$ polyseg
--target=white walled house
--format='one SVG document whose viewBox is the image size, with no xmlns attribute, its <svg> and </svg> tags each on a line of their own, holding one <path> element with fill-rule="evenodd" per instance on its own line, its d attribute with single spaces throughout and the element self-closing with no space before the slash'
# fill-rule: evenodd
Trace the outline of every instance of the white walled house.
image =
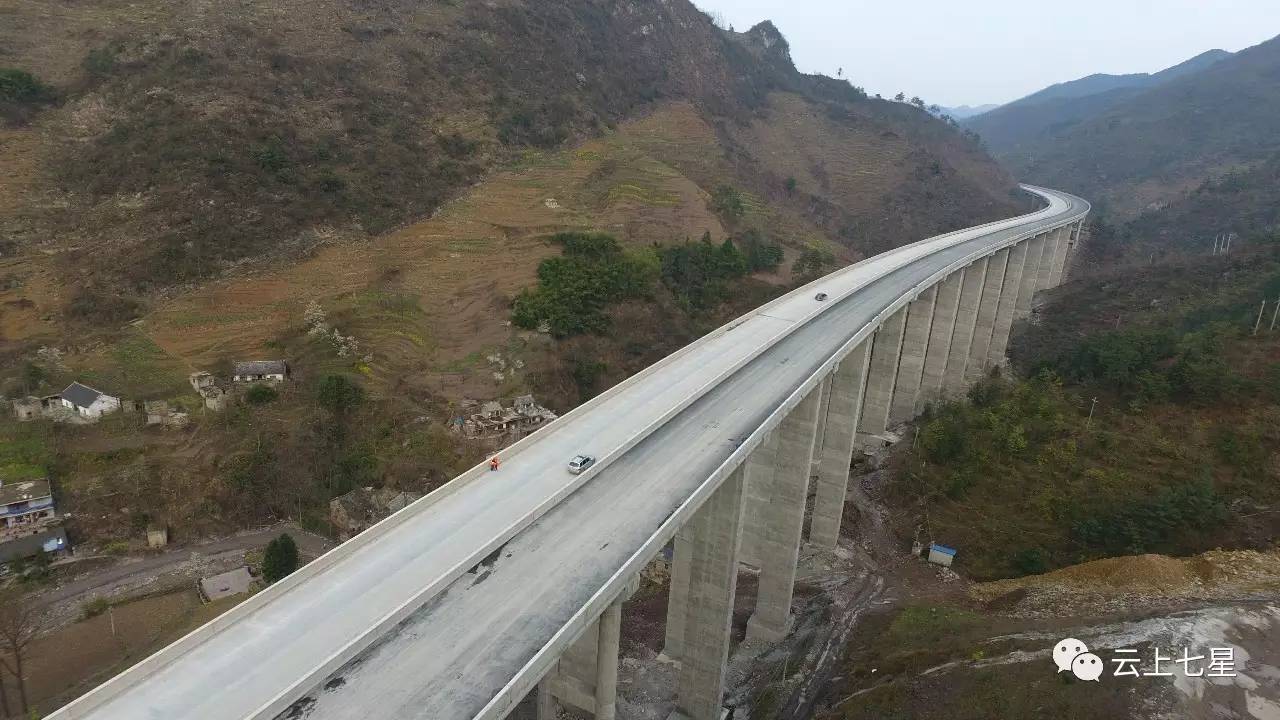
<svg viewBox="0 0 1280 720">
<path fill-rule="evenodd" d="M 61 404 L 82 418 L 97 419 L 103 415 L 122 410 L 122 404 L 119 398 L 105 394 L 97 390 L 74 381 L 59 395 Z"/>
<path fill-rule="evenodd" d="M 245 361 L 235 363 L 233 374 L 233 381 L 239 383 L 268 382 L 282 382 L 290 376 L 290 368 L 285 360 L 258 360 L 256 361 Z"/>
</svg>

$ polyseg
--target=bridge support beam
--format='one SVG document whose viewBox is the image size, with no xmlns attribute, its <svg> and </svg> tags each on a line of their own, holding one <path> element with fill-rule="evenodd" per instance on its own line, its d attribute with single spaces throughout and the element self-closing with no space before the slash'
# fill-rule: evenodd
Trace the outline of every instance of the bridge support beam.
<svg viewBox="0 0 1280 720">
<path fill-rule="evenodd" d="M 1065 278 L 1079 250 L 1082 236 L 1084 221 L 1080 220 L 1070 226 L 1069 234 L 1070 240 L 1068 250 L 1064 259 L 1060 281 Z"/>
<path fill-rule="evenodd" d="M 696 513 L 687 526 L 690 551 L 689 588 L 685 610 L 683 645 L 675 716 L 692 720 L 720 720 L 723 703 L 724 679 L 731 638 L 731 627 L 738 568 L 738 550 L 744 511 L 744 468 L 739 467 Z"/>
<path fill-rule="evenodd" d="M 1044 234 L 1044 245 L 1037 273 L 1037 291 L 1043 291 L 1052 287 L 1052 269 L 1057 253 L 1059 239 L 1057 230 L 1053 229 Z"/>
<path fill-rule="evenodd" d="M 1042 234 L 1023 242 L 1027 247 L 1027 254 L 1018 296 L 1015 307 L 1015 319 L 1023 319 L 1029 316 L 1032 308 L 1032 302 L 1038 287 L 1038 271 L 1046 241 Z"/>
<path fill-rule="evenodd" d="M 1051 275 L 1051 283 L 1055 287 L 1061 284 L 1065 268 L 1066 260 L 1069 253 L 1073 238 L 1074 230 L 1074 224 L 1061 226 L 1058 230 L 1059 238 L 1059 244 Z"/>
<path fill-rule="evenodd" d="M 1007 266 L 997 308 L 991 343 L 988 352 L 987 367 L 1002 366 L 1005 362 L 1005 357 L 1017 300 L 1021 290 L 1023 272 L 1026 262 L 1028 246 L 1025 241 L 1009 249 Z"/>
<path fill-rule="evenodd" d="M 873 435 L 882 433 L 887 429 L 905 331 L 907 308 L 904 306 L 889 316 L 875 333 L 872 349 L 867 382 L 858 429 L 862 433 Z"/>
<path fill-rule="evenodd" d="M 537 710 L 539 720 L 554 720 L 558 706 L 569 706 L 591 715 L 597 720 L 614 720 L 616 716 L 616 695 L 619 657 L 621 606 L 635 591 L 638 582 L 634 579 L 632 584 L 603 612 L 563 654 L 556 665 L 538 685 Z"/>
<path fill-rule="evenodd" d="M 913 417 L 920 392 L 938 290 L 935 284 L 909 304 L 906 325 L 894 394 L 889 417 L 891 424 L 905 422 Z"/>
<path fill-rule="evenodd" d="M 976 261 L 966 268 L 949 354 L 947 361 L 942 390 L 945 397 L 954 397 L 962 394 L 965 388 L 965 373 L 976 325 L 989 259 L 984 257 Z"/>
<path fill-rule="evenodd" d="M 819 471 L 816 483 L 815 502 L 811 522 L 809 540 L 815 546 L 831 549 L 837 545 L 843 514 L 851 463 L 871 352 L 872 340 L 867 337 L 845 357 L 832 377 L 826 429 L 821 446 Z"/>
<path fill-rule="evenodd" d="M 794 408 L 777 429 L 777 449 L 771 486 L 764 494 L 768 499 L 767 505 L 756 507 L 764 513 L 749 518 L 748 523 L 763 525 L 763 531 L 758 548 L 760 573 L 755 610 L 748 623 L 747 638 L 774 641 L 786 635 L 790 627 L 792 597 L 802 531 L 820 392 L 816 388 Z M 754 495 L 765 489 L 751 477 L 751 491 Z"/>
<path fill-rule="evenodd" d="M 829 374 L 823 381 L 820 387 L 821 396 L 817 426 L 814 439 L 815 444 L 811 472 L 811 476 L 818 474 L 821 455 L 820 451 L 823 444 L 826 431 L 829 408 L 831 397 L 831 391 L 833 376 Z"/>
<path fill-rule="evenodd" d="M 746 510 L 739 556 L 739 562 L 758 569 L 762 566 L 761 550 L 769 529 L 764 519 L 768 517 L 779 438 L 779 433 L 775 428 L 752 453 L 745 463 L 744 491 Z"/>
<path fill-rule="evenodd" d="M 925 405 L 940 398 L 958 309 L 962 285 L 967 270 L 963 268 L 954 272 L 936 285 L 937 289 L 934 312 L 925 359 L 921 384 L 915 409 L 916 413 L 923 411 Z"/>
<path fill-rule="evenodd" d="M 1009 251 L 1006 247 L 989 256 L 983 289 L 975 322 L 974 334 L 964 376 L 966 385 L 972 384 L 983 377 L 988 367 L 988 355 L 992 341 L 999 301 L 1005 279 L 1009 255 Z"/>
</svg>

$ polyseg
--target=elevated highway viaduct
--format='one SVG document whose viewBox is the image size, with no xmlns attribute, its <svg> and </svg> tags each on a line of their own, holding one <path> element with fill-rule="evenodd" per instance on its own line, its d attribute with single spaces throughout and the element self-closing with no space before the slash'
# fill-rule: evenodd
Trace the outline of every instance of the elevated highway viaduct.
<svg viewBox="0 0 1280 720">
<path fill-rule="evenodd" d="M 1037 212 L 923 240 L 841 269 L 738 318 L 611 389 L 504 451 L 501 470 L 474 469 L 56 712 L 56 720 L 268 720 L 279 717 L 343 720 L 370 718 L 499 719 L 536 688 L 540 713 L 568 704 L 604 720 L 615 718 L 620 612 L 642 568 L 673 542 L 673 564 L 664 653 L 680 663 L 676 713 L 695 720 L 715 720 L 721 715 L 738 565 L 745 563 L 759 570 L 759 587 L 747 634 L 768 642 L 787 634 L 807 496 L 815 495 L 808 542 L 829 549 L 837 544 L 854 448 L 939 399 L 957 396 L 1004 359 L 1011 325 L 1031 312 L 1035 293 L 1058 284 L 1078 244 L 1088 202 L 1061 192 L 1024 185 L 1045 203 Z M 569 475 L 564 464 L 576 452 L 596 455 L 599 461 L 583 475 Z"/>
</svg>

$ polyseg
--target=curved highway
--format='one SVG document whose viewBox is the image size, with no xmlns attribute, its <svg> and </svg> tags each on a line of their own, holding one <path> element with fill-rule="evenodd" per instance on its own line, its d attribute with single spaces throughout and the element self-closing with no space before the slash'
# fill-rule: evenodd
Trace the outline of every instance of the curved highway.
<svg viewBox="0 0 1280 720">
<path fill-rule="evenodd" d="M 733 321 L 631 378 L 504 451 L 500 472 L 479 466 L 50 716 L 102 720 L 257 720 L 281 715 L 321 719 L 501 717 L 522 698 L 577 634 L 671 538 L 678 527 L 845 352 L 873 332 L 881 321 L 946 274 L 1020 240 L 1078 220 L 1088 212 L 1088 202 L 1064 193 L 1024 186 L 1047 201 L 1037 212 L 916 242 L 837 271 Z M 581 477 L 568 474 L 564 463 L 577 452 L 595 454 L 599 462 Z"/>
</svg>

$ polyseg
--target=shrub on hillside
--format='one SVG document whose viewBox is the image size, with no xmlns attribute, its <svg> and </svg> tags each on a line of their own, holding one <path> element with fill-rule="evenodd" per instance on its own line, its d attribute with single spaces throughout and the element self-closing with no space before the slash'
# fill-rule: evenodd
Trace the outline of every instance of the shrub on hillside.
<svg viewBox="0 0 1280 720">
<path fill-rule="evenodd" d="M 745 257 L 748 272 L 776 271 L 783 259 L 783 251 L 781 246 L 775 242 L 767 241 L 757 229 L 748 229 L 737 240 Z"/>
<path fill-rule="evenodd" d="M 246 401 L 254 405 L 262 405 L 274 401 L 278 396 L 276 389 L 268 385 L 260 384 L 255 384 L 248 389 L 245 394 Z"/>
<path fill-rule="evenodd" d="M 700 241 L 662 247 L 659 251 L 661 261 L 663 282 L 685 307 L 701 309 L 711 307 L 726 298 L 728 281 L 745 275 L 748 270 L 748 260 L 737 248 L 730 239 L 726 239 L 718 246 L 713 243 L 708 231 Z"/>
<path fill-rule="evenodd" d="M 824 248 L 806 247 L 794 262 L 792 268 L 792 273 L 800 279 L 815 278 L 823 274 L 835 264 L 835 257 L 831 251 Z"/>
<path fill-rule="evenodd" d="M 0 120 L 9 125 L 20 125 L 26 122 L 43 106 L 53 101 L 55 97 L 55 91 L 27 71 L 12 68 L 0 68 Z"/>
<path fill-rule="evenodd" d="M 298 551 L 294 540 L 288 533 L 284 533 L 269 542 L 263 555 L 262 573 L 265 580 L 269 583 L 273 583 L 287 576 L 296 570 L 298 565 Z"/>
<path fill-rule="evenodd" d="M 339 418 L 345 417 L 364 401 L 364 391 L 362 387 L 344 375 L 333 374 L 323 377 L 320 381 L 317 393 L 317 402 L 324 408 Z"/>
<path fill-rule="evenodd" d="M 625 299 L 641 297 L 649 292 L 657 275 L 658 265 L 652 251 L 624 251 L 612 236 L 601 233 L 559 233 L 551 239 L 563 247 L 563 255 L 541 261 L 537 271 L 538 284 L 521 292 L 513 303 L 512 321 L 521 328 L 534 329 L 545 324 L 556 337 L 603 331 L 609 326 L 604 310 L 610 305 Z"/>
</svg>

